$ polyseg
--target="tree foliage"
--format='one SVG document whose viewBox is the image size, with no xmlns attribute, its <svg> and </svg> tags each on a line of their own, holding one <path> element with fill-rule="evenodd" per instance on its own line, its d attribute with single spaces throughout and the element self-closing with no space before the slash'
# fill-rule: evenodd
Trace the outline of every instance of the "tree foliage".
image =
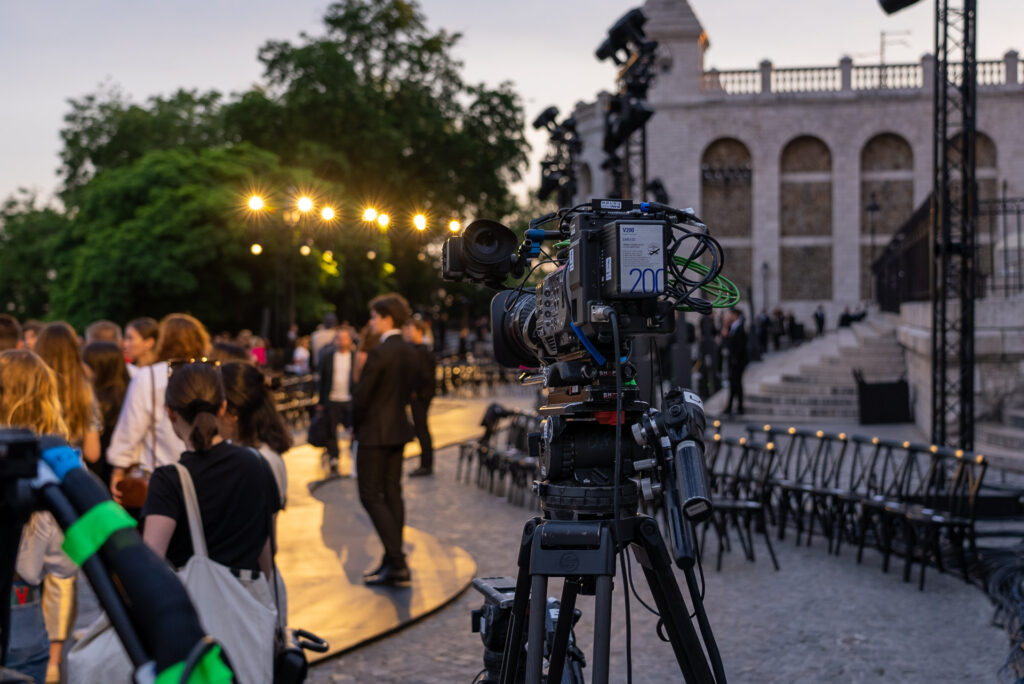
<svg viewBox="0 0 1024 684">
<path fill-rule="evenodd" d="M 55 265 L 64 250 L 62 242 L 68 231 L 69 221 L 62 213 L 51 207 L 38 207 L 36 197 L 28 193 L 7 200 L 0 209 L 0 309 L 17 317 L 42 316 L 47 312 L 51 282 L 59 275 Z"/>
<path fill-rule="evenodd" d="M 517 208 L 508 186 L 522 177 L 527 150 L 521 101 L 508 82 L 495 87 L 464 82 L 452 52 L 459 34 L 429 30 L 417 3 L 411 0 L 339 0 L 326 9 L 323 36 L 301 35 L 296 42 L 268 41 L 259 51 L 264 83 L 232 96 L 183 89 L 136 104 L 112 87 L 72 100 L 61 135 L 64 216 L 13 207 L 2 217 L 9 233 L 31 223 L 62 245 L 53 288 L 18 295 L 35 314 L 48 297 L 52 313 L 80 323 L 100 317 L 117 319 L 189 309 L 216 327 L 256 327 L 262 306 L 280 294 L 282 273 L 293 272 L 292 261 L 273 270 L 247 252 L 256 226 L 236 209 L 244 202 L 243 191 L 255 187 L 274 189 L 280 208 L 300 189 L 330 200 L 342 217 L 330 232 L 308 224 L 276 236 L 281 250 L 311 238 L 314 250 L 296 267 L 295 294 L 302 322 L 309 322 L 328 306 L 357 321 L 365 316 L 366 300 L 385 289 L 398 289 L 415 304 L 426 305 L 439 286 L 437 259 L 424 259 L 428 246 L 445 237 L 448 218 L 501 217 Z M 358 219 L 366 204 L 386 210 L 394 220 L 385 234 Z M 411 217 L 420 211 L 428 215 L 431 227 L 421 233 L 411 228 Z"/>
<path fill-rule="evenodd" d="M 288 184 L 307 181 L 305 173 L 281 167 L 273 154 L 243 144 L 229 148 L 209 148 L 196 152 L 183 148 L 149 152 L 131 165 L 103 171 L 81 189 L 79 208 L 71 227 L 69 257 L 51 291 L 52 314 L 80 326 L 102 317 L 121 321 L 142 315 L 160 316 L 173 311 L 189 311 L 215 329 L 240 329 L 260 320 L 261 308 L 274 301 L 274 288 L 283 286 L 286 266 L 298 271 L 297 283 L 315 282 L 318 268 L 312 259 L 292 259 L 293 246 L 277 221 L 267 218 L 265 226 L 254 226 L 238 208 L 244 198 L 237 189 L 252 183 L 254 175 Z M 264 252 L 257 256 L 248 250 L 252 241 L 264 244 Z"/>
</svg>

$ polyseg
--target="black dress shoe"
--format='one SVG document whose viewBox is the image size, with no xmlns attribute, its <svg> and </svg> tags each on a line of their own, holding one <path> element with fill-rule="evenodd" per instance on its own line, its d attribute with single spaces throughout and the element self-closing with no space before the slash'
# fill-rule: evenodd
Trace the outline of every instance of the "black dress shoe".
<svg viewBox="0 0 1024 684">
<path fill-rule="evenodd" d="M 415 477 L 432 476 L 433 472 L 432 469 L 428 469 L 420 467 L 408 473 L 410 477 Z"/>
<path fill-rule="evenodd" d="M 370 577 L 364 578 L 364 584 L 368 586 L 388 586 L 407 585 L 411 580 L 411 573 L 408 567 L 398 568 L 391 565 L 385 565 L 377 575 Z"/>
</svg>

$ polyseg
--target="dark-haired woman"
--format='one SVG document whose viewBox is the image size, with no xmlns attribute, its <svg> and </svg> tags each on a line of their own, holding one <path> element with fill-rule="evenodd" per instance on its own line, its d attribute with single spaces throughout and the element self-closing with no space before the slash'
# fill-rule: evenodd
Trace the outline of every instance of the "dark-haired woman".
<svg viewBox="0 0 1024 684">
<path fill-rule="evenodd" d="M 287 490 L 286 468 L 282 456 L 292 445 L 292 438 L 283 419 L 277 410 L 267 386 L 262 372 L 249 362 L 229 362 L 220 366 L 226 394 L 227 409 L 220 423 L 222 436 L 237 444 L 257 449 L 266 460 L 274 474 L 283 507 Z"/>
<path fill-rule="evenodd" d="M 221 435 L 232 442 L 258 451 L 270 467 L 274 475 L 278 490 L 281 508 L 285 507 L 287 487 L 286 467 L 282 456 L 292 445 L 292 438 L 272 399 L 262 372 L 249 362 L 231 362 L 221 365 L 221 373 L 226 392 L 227 408 L 219 422 Z M 276 602 L 282 629 L 287 627 L 287 595 L 284 582 L 276 568 L 273 577 Z"/>
<path fill-rule="evenodd" d="M 273 515 L 280 509 L 280 500 L 274 476 L 265 461 L 251 449 L 231 443 L 219 434 L 218 420 L 226 411 L 225 393 L 219 370 L 208 364 L 192 363 L 178 367 L 167 382 L 166 409 L 175 433 L 186 444 L 187 450 L 181 455 L 180 463 L 187 468 L 194 482 L 209 554 L 214 561 L 231 568 L 262 572 L 269 577 L 271 566 L 270 527 Z M 175 567 L 182 567 L 193 553 L 180 479 L 174 465 L 160 466 L 153 473 L 142 515 L 144 519 L 144 540 L 158 555 L 165 556 Z"/>
<path fill-rule="evenodd" d="M 269 582 L 273 563 L 271 535 L 273 517 L 280 508 L 280 500 L 273 474 L 263 458 L 251 449 L 231 443 L 219 434 L 219 422 L 226 410 L 225 394 L 219 368 L 205 363 L 190 363 L 176 367 L 167 382 L 165 398 L 166 411 L 175 432 L 188 448 L 178 461 L 192 480 L 208 556 L 211 560 L 230 569 L 253 598 L 269 610 L 274 604 Z M 176 465 L 163 465 L 153 472 L 143 510 L 143 540 L 159 555 L 167 558 L 175 567 L 182 568 L 194 553 L 181 477 Z M 266 671 L 259 662 L 242 663 L 243 681 L 269 683 L 272 678 L 273 634 L 266 644 L 250 644 L 245 648 L 267 654 Z M 216 633 L 212 635 L 230 645 L 230 636 Z"/>
<path fill-rule="evenodd" d="M 150 365 L 157 362 L 156 346 L 159 332 L 159 324 L 155 319 L 148 317 L 142 317 L 131 320 L 125 327 L 124 353 L 132 363 L 129 373 L 133 376 L 139 368 Z"/>
<path fill-rule="evenodd" d="M 129 374 L 121 349 L 116 343 L 104 341 L 94 341 L 86 345 L 82 352 L 82 356 L 100 411 L 103 426 L 100 436 L 101 458 L 95 463 L 86 463 L 109 487 L 111 467 L 106 459 L 106 454 L 130 380 Z"/>
</svg>

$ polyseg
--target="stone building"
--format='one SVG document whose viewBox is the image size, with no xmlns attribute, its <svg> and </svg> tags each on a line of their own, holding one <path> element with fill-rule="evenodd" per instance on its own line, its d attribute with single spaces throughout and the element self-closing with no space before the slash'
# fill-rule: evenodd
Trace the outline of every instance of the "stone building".
<svg viewBox="0 0 1024 684">
<path fill-rule="evenodd" d="M 834 66 L 779 68 L 766 60 L 755 69 L 739 71 L 704 70 L 704 57 L 710 40 L 687 0 L 647 0 L 647 34 L 659 42 L 658 75 L 648 95 L 655 112 L 648 125 L 648 178 L 661 178 L 674 206 L 693 206 L 726 250 L 726 276 L 739 284 L 746 300 L 749 287 L 756 309 L 782 307 L 807 323 L 819 303 L 825 303 L 830 327 L 845 307 L 852 308 L 870 296 L 870 262 L 931 192 L 934 57 L 927 55 L 913 64 L 856 65 L 847 57 Z M 981 197 L 1024 195 L 1024 138 L 1020 124 L 1024 108 L 1024 64 L 1012 50 L 1001 60 L 978 62 L 978 178 Z M 574 113 L 584 146 L 579 168 L 579 194 L 584 197 L 608 195 L 612 181 L 602 166 L 603 109 L 608 95 L 602 92 L 594 103 L 579 103 Z M 865 209 L 873 192 L 880 209 L 873 218 Z"/>
</svg>

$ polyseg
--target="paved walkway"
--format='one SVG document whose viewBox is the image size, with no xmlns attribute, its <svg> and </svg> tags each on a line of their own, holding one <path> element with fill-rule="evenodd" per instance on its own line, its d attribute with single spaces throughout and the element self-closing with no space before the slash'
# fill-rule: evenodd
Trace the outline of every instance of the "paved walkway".
<svg viewBox="0 0 1024 684">
<path fill-rule="evenodd" d="M 880 554 L 867 550 L 864 564 L 858 566 L 848 549 L 838 558 L 827 554 L 820 539 L 811 548 L 795 547 L 791 535 L 776 547 L 782 571 L 774 572 L 760 540 L 756 540 L 757 563 L 747 563 L 737 550 L 725 557 L 722 573 L 715 573 L 711 557 L 707 569 L 706 605 L 731 684 L 743 683 L 896 682 L 901 683 L 992 682 L 1009 649 L 1005 632 L 991 626 L 992 608 L 984 593 L 954 577 L 931 572 L 924 592 L 902 582 L 899 571 L 882 574 Z M 472 589 L 441 610 L 388 637 L 313 667 L 309 681 L 318 684 L 338 682 L 469 683 L 482 667 L 482 648 L 479 636 L 470 632 L 470 612 L 483 602 Z M 457 449 L 450 448 L 439 451 L 435 477 L 406 480 L 407 524 L 431 535 L 442 545 L 465 549 L 475 562 L 480 576 L 513 575 L 522 525 L 533 513 L 454 480 Z M 633 682 L 681 682 L 670 647 L 657 638 L 655 620 L 635 600 L 631 601 Z M 626 641 L 622 586 L 617 582 L 613 609 L 612 682 L 625 682 Z M 449 408 L 448 425 L 472 431 L 487 401 L 464 400 L 461 407 Z M 584 596 L 579 605 L 585 616 L 576 630 L 579 641 L 590 660 L 593 600 Z M 649 595 L 640 575 L 634 574 L 642 597 Z M 352 604 L 339 609 L 339 614 L 362 609 Z M 552 582 L 552 595 L 561 588 Z M 743 429 L 741 422 L 728 428 Z"/>
</svg>

